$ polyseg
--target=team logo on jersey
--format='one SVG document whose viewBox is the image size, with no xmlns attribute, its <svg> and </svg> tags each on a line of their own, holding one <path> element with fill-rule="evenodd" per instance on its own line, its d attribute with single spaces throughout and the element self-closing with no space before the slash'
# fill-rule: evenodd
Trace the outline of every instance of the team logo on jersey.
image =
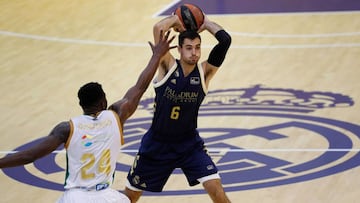
<svg viewBox="0 0 360 203">
<path fill-rule="evenodd" d="M 225 190 L 229 192 L 234 191 L 249 190 L 289 184 L 295 184 L 336 174 L 359 166 L 360 162 L 359 144 L 360 140 L 360 125 L 345 121 L 321 116 L 321 111 L 342 108 L 345 112 L 355 104 L 351 97 L 337 93 L 276 88 L 268 88 L 257 85 L 249 88 L 226 89 L 211 91 L 207 95 L 199 112 L 199 131 L 207 146 L 208 150 L 219 170 Z M 124 129 L 125 143 L 122 153 L 135 157 L 141 138 L 150 125 L 152 117 L 150 113 L 148 117 L 128 119 Z M 63 183 L 54 182 L 34 175 L 24 167 L 2 169 L 5 174 L 14 179 L 27 184 L 55 190 L 63 190 Z M 33 166 L 44 174 L 65 173 L 65 169 L 55 162 L 55 158 L 58 154 L 53 153 L 35 162 Z M 185 184 L 180 188 L 173 190 L 165 188 L 163 192 L 155 195 L 178 195 L 203 193 L 203 189 L 194 189 Z M 139 109 L 153 111 L 153 97 L 141 101 Z M 117 163 L 117 172 L 127 173 L 133 163 Z M 37 139 L 14 150 L 23 150 L 41 141 Z M 173 175 L 185 178 L 181 170 L 175 170 Z M 153 193 L 144 193 L 144 195 L 154 195 Z"/>
<path fill-rule="evenodd" d="M 198 77 L 191 77 L 190 80 L 190 84 L 192 85 L 196 85 L 200 84 L 200 78 Z"/>
<path fill-rule="evenodd" d="M 83 135 L 81 139 L 83 141 L 81 142 L 83 146 L 88 147 L 92 145 L 94 143 L 91 141 L 93 138 L 93 136 L 85 134 L 86 135 Z"/>
<path fill-rule="evenodd" d="M 111 140 L 112 135 L 110 134 L 103 134 L 95 136 L 90 135 L 86 134 L 81 137 L 81 142 L 83 146 L 88 147 L 94 144 L 95 143 L 104 143 L 108 141 L 110 138 Z"/>
</svg>

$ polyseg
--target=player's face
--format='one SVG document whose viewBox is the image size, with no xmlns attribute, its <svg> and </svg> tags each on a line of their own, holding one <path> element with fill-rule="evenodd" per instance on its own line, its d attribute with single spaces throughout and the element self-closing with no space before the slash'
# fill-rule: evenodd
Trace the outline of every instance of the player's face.
<svg viewBox="0 0 360 203">
<path fill-rule="evenodd" d="M 190 65 L 196 65 L 199 60 L 201 56 L 201 43 L 200 39 L 197 38 L 193 40 L 188 39 L 184 39 L 184 41 L 182 47 L 179 47 L 180 59 L 186 63 Z"/>
</svg>

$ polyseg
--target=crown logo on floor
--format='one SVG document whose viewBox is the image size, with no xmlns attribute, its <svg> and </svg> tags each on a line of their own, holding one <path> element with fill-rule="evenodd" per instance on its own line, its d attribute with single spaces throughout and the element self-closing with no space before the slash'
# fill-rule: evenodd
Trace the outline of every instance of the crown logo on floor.
<svg viewBox="0 0 360 203">
<path fill-rule="evenodd" d="M 259 111 L 269 110 L 270 111 L 290 111 L 307 113 L 319 109 L 341 107 L 349 107 L 354 105 L 354 101 L 348 96 L 336 93 L 329 92 L 311 91 L 277 88 L 268 88 L 261 85 L 257 85 L 247 88 L 229 89 L 210 91 L 202 104 L 203 109 L 219 106 L 246 110 Z"/>
<path fill-rule="evenodd" d="M 316 91 L 310 91 L 290 89 L 280 88 L 268 88 L 261 85 L 255 85 L 248 88 L 239 88 L 225 89 L 210 91 L 203 101 L 200 111 L 214 110 L 219 107 L 219 111 L 226 109 L 240 111 L 238 110 L 251 111 L 276 111 L 297 112 L 306 113 L 314 111 L 318 109 L 330 108 L 349 107 L 354 105 L 354 101 L 348 96 L 337 93 Z M 140 101 L 140 109 L 153 110 L 153 98 L 148 98 Z"/>
</svg>

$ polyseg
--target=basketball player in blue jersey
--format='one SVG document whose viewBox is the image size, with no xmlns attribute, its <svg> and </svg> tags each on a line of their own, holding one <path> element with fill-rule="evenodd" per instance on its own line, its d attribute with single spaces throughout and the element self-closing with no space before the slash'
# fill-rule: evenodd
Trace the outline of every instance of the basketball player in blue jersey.
<svg viewBox="0 0 360 203">
<path fill-rule="evenodd" d="M 169 45 L 174 38 L 168 39 L 169 33 L 168 31 L 164 37 L 162 30 L 155 45 L 150 44 L 153 54 L 148 64 L 139 77 L 135 85 L 128 90 L 123 98 L 113 104 L 107 109 L 107 100 L 101 85 L 95 82 L 87 83 L 78 90 L 79 103 L 83 110 L 84 114 L 73 118 L 68 121 L 62 122 L 55 126 L 48 136 L 45 137 L 42 142 L 35 146 L 0 159 L 0 168 L 11 167 L 27 164 L 32 162 L 54 151 L 61 145 L 65 144 L 67 163 L 66 169 L 65 192 L 57 202 L 62 203 L 76 202 L 77 203 L 108 203 L 112 202 L 123 203 L 129 203 L 130 201 L 125 195 L 111 188 L 110 187 L 113 181 L 116 166 L 116 162 L 123 139 L 122 130 L 124 122 L 133 114 L 136 109 L 141 97 L 149 85 L 159 65 L 161 57 L 171 49 Z"/>
<path fill-rule="evenodd" d="M 230 202 L 224 191 L 217 168 L 205 148 L 203 139 L 198 135 L 197 126 L 198 110 L 205 96 L 210 81 L 223 62 L 228 49 L 231 43 L 231 37 L 221 26 L 211 21 L 206 17 L 198 32 L 185 30 L 177 15 L 171 15 L 155 24 L 153 30 L 155 42 L 159 40 L 160 31 L 173 29 L 180 32 L 179 37 L 178 51 L 180 55 L 180 60 L 175 59 L 169 52 L 162 58 L 154 84 L 155 92 L 155 110 L 151 126 L 142 139 L 140 148 L 128 175 L 128 181 L 124 192 L 130 199 L 132 203 L 136 202 L 142 195 L 142 191 L 161 192 L 173 170 L 179 168 L 183 171 L 191 187 L 201 183 L 214 203 L 226 203 Z M 201 39 L 198 33 L 204 30 L 209 31 L 218 41 L 206 60 L 198 64 L 201 54 Z"/>
</svg>

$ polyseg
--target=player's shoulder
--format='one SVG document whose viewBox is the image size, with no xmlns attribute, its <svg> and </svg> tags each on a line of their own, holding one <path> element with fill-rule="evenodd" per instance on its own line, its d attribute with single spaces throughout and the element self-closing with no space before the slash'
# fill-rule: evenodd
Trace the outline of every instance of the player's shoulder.
<svg viewBox="0 0 360 203">
<path fill-rule="evenodd" d="M 55 126 L 50 134 L 50 135 L 60 138 L 58 139 L 65 143 L 69 136 L 71 131 L 72 131 L 72 125 L 70 121 L 62 121 Z"/>
<path fill-rule="evenodd" d="M 63 121 L 59 123 L 55 126 L 55 129 L 64 130 L 70 129 L 71 125 L 71 122 L 69 121 Z"/>
</svg>

